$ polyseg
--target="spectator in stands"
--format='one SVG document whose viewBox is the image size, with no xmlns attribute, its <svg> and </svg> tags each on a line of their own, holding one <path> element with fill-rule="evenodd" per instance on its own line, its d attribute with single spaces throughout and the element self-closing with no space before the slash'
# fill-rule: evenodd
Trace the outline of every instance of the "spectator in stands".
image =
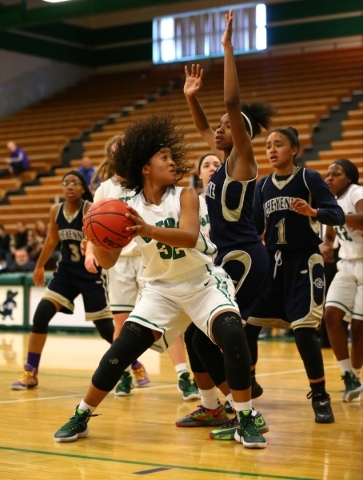
<svg viewBox="0 0 363 480">
<path fill-rule="evenodd" d="M 4 160 L 8 164 L 7 168 L 0 170 L 0 177 L 2 177 L 10 174 L 16 177 L 18 177 L 22 172 L 30 169 L 30 163 L 28 157 L 26 153 L 22 148 L 18 147 L 14 141 L 9 141 L 7 144 L 7 148 L 10 152 L 10 156 Z"/>
<path fill-rule="evenodd" d="M 47 235 L 48 229 L 48 227 L 46 223 L 42 220 L 37 220 L 35 224 L 35 230 L 34 232 L 39 241 L 40 241 L 43 243 Z"/>
<path fill-rule="evenodd" d="M 15 251 L 14 259 L 13 263 L 10 263 L 7 267 L 7 272 L 33 272 L 35 268 L 35 262 L 29 258 L 29 255 L 25 248 L 20 248 Z"/>
<path fill-rule="evenodd" d="M 15 251 L 18 249 L 23 248 L 27 246 L 28 238 L 28 230 L 26 223 L 22 221 L 18 221 L 15 233 L 11 235 L 10 250 L 13 259 L 14 259 Z"/>
<path fill-rule="evenodd" d="M 78 169 L 79 172 L 85 177 L 87 184 L 88 186 L 89 184 L 90 186 L 92 177 L 96 169 L 95 168 L 92 163 L 90 158 L 86 156 L 82 158 L 82 162 L 81 165 Z"/>
<path fill-rule="evenodd" d="M 0 224 L 0 262 L 4 261 L 7 262 L 11 259 L 10 246 L 11 238 L 9 234 L 5 229 L 4 225 Z"/>
<path fill-rule="evenodd" d="M 26 223 L 22 221 L 18 221 L 17 224 L 17 228 L 15 233 L 11 236 L 10 251 L 14 259 L 15 251 L 21 248 L 26 248 L 28 241 L 28 230 Z"/>
</svg>

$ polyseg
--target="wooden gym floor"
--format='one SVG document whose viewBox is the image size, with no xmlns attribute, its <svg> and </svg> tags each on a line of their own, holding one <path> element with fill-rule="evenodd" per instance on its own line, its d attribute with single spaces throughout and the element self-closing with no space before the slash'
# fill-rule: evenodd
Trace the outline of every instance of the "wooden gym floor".
<svg viewBox="0 0 363 480">
<path fill-rule="evenodd" d="M 58 335 L 50 334 L 42 357 L 39 388 L 29 391 L 11 391 L 9 385 L 19 377 L 27 347 L 27 334 L 0 333 L 0 479 L 5 480 L 24 478 L 28 480 L 118 480 L 142 478 L 153 480 L 260 480 L 265 479 L 288 480 L 359 480 L 363 478 L 362 401 L 346 404 L 341 402 L 342 383 L 337 365 L 330 349 L 323 349 L 328 389 L 331 395 L 336 422 L 330 425 L 315 424 L 312 408 L 305 396 L 309 391 L 303 366 L 294 344 L 287 341 L 261 341 L 257 378 L 264 388 L 264 394 L 254 401 L 255 408 L 262 411 L 271 431 L 265 435 L 269 446 L 264 450 L 249 450 L 234 441 L 215 441 L 208 438 L 209 428 L 177 428 L 174 422 L 197 407 L 198 401 L 184 402 L 176 387 L 176 374 L 168 356 L 150 351 L 141 356 L 152 381 L 147 388 L 134 389 L 129 397 L 116 397 L 112 392 L 96 411 L 101 415 L 90 420 L 90 436 L 74 443 L 62 444 L 53 442 L 53 433 L 66 422 L 81 399 L 102 354 L 107 348 L 107 343 L 96 336 Z"/>
</svg>

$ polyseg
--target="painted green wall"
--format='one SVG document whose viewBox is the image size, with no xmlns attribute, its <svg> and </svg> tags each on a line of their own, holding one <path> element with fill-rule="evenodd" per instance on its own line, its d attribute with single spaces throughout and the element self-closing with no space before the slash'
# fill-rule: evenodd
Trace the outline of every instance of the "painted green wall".
<svg viewBox="0 0 363 480">
<path fill-rule="evenodd" d="M 0 14 L 0 48 L 17 52 L 90 67 L 97 67 L 148 61 L 152 61 L 152 21 L 94 30 L 69 24 L 62 21 L 52 22 L 48 21 L 57 13 L 57 18 L 67 18 L 72 14 L 78 16 L 85 13 L 85 2 L 76 2 L 73 6 L 64 4 L 56 10 L 42 9 L 31 17 L 22 18 L 19 8 L 10 8 Z M 362 5 L 361 0 L 301 0 L 292 2 L 288 1 L 267 5 L 267 17 L 268 21 L 267 36 L 268 46 L 274 46 L 298 42 L 303 42 L 349 36 L 363 35 Z M 129 0 L 94 0 L 87 2 L 88 9 L 94 13 L 105 13 L 111 9 L 130 9 L 136 3 Z M 16 31 L 7 31 L 4 27 L 17 19 L 20 23 Z M 131 46 L 107 46 L 113 43 L 136 42 Z M 152 4 L 167 3 L 166 0 L 153 0 Z M 139 7 L 148 4 L 146 0 L 139 1 Z M 105 47 L 98 50 L 94 47 Z M 54 11 L 52 16 L 50 10 Z"/>
</svg>

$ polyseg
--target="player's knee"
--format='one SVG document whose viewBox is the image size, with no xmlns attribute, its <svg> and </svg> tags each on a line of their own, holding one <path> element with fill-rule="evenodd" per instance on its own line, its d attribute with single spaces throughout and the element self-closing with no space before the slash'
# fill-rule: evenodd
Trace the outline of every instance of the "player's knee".
<svg viewBox="0 0 363 480">
<path fill-rule="evenodd" d="M 226 361 L 248 361 L 251 365 L 251 358 L 245 334 L 240 316 L 233 312 L 224 312 L 217 317 L 213 322 L 212 331 L 213 336 L 217 344 L 222 350 Z"/>
<path fill-rule="evenodd" d="M 35 312 L 33 319 L 33 323 L 32 330 L 33 333 L 42 334 L 48 334 L 48 327 L 49 323 L 55 314 L 56 314 L 57 310 L 56 306 L 50 301 L 43 298 L 38 305 Z"/>
<path fill-rule="evenodd" d="M 101 337 L 111 344 L 113 341 L 114 330 L 115 330 L 113 321 L 112 317 L 107 319 L 101 319 L 93 322 L 97 330 Z"/>
<path fill-rule="evenodd" d="M 109 392 L 114 388 L 124 370 L 128 366 L 137 358 L 154 344 L 154 336 L 152 331 L 144 326 L 131 321 L 124 324 L 119 336 L 112 344 L 109 349 L 102 358 L 98 367 L 92 378 L 93 385 L 100 390 Z"/>
</svg>

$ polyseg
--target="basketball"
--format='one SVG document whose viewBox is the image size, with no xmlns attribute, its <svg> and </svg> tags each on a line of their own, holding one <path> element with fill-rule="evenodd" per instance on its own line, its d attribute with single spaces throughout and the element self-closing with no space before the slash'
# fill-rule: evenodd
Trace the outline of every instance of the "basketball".
<svg viewBox="0 0 363 480">
<path fill-rule="evenodd" d="M 125 202 L 116 199 L 108 198 L 99 201 L 93 204 L 84 217 L 84 228 L 87 238 L 96 246 L 101 247 L 107 250 L 115 250 L 123 247 L 129 244 L 131 240 L 128 238 L 132 233 L 125 230 L 127 227 L 135 225 L 134 221 L 125 216 L 126 213 L 130 213 Z"/>
</svg>

